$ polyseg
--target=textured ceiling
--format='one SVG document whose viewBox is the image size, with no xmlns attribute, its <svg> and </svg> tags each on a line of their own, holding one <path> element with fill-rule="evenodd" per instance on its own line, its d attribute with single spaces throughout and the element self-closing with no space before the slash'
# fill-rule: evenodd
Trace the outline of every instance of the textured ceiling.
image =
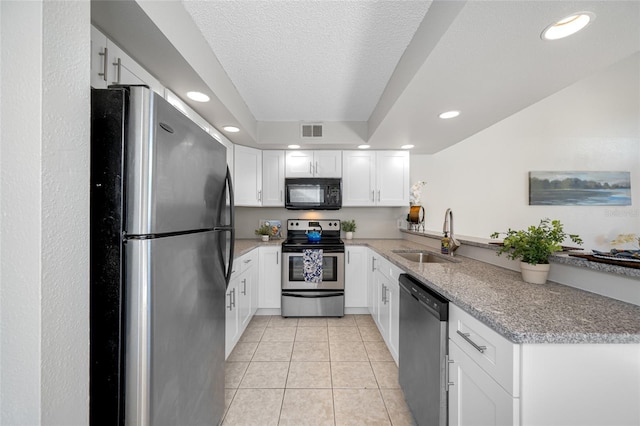
<svg viewBox="0 0 640 426">
<path fill-rule="evenodd" d="M 398 62 L 429 8 L 431 1 L 209 1 L 183 0 L 184 7 L 191 16 L 256 119 L 260 121 L 368 121 Z"/>
</svg>

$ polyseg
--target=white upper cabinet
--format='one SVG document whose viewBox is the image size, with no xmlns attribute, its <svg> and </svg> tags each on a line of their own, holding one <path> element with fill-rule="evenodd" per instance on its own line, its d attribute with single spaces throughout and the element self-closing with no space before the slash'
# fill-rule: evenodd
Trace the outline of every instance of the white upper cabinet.
<svg viewBox="0 0 640 426">
<path fill-rule="evenodd" d="M 376 202 L 378 206 L 405 206 L 409 205 L 410 173 L 410 157 L 408 151 L 378 151 L 376 154 L 376 182 L 377 190 L 376 197 Z"/>
<path fill-rule="evenodd" d="M 235 145 L 234 150 L 234 201 L 236 206 L 261 206 L 262 200 L 262 153 L 260 150 L 239 145 Z"/>
<path fill-rule="evenodd" d="M 343 151 L 343 206 L 407 206 L 409 202 L 409 152 L 405 151 Z"/>
<path fill-rule="evenodd" d="M 284 202 L 285 156 L 284 151 L 278 150 L 266 150 L 262 152 L 262 161 L 263 165 L 262 176 L 262 206 L 267 206 L 284 207 Z"/>
<path fill-rule="evenodd" d="M 110 40 L 106 36 L 93 26 L 91 26 L 91 85 L 95 88 L 105 88 L 110 85 L 121 84 L 146 84 L 154 91 L 164 97 L 164 89 L 160 82 L 141 66 L 118 46 Z"/>
<path fill-rule="evenodd" d="M 371 151 L 343 151 L 343 206 L 375 206 L 376 170 L 375 163 L 376 153 Z"/>
<path fill-rule="evenodd" d="M 285 176 L 290 178 L 303 177 L 328 177 L 337 178 L 342 177 L 342 158 L 341 151 L 297 151 L 287 151 L 285 164 L 286 168 Z"/>
<path fill-rule="evenodd" d="M 90 81 L 91 87 L 99 89 L 102 88 L 106 88 L 108 84 L 108 60 L 107 37 L 92 25 L 91 28 L 91 61 L 90 59 L 91 76 Z"/>
</svg>

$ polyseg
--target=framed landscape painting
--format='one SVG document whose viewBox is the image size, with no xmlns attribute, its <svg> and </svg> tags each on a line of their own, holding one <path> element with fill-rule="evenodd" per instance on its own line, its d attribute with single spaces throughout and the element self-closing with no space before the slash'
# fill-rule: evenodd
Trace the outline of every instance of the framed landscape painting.
<svg viewBox="0 0 640 426">
<path fill-rule="evenodd" d="M 529 205 L 561 205 L 594 206 L 600 205 L 607 206 L 626 206 L 631 205 L 631 183 L 630 172 L 607 172 L 546 171 L 531 171 L 529 175 Z"/>
</svg>

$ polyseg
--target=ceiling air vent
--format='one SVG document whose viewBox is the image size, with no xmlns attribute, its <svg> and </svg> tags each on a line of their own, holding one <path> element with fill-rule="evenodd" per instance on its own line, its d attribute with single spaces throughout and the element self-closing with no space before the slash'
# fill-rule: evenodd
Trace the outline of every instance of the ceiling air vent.
<svg viewBox="0 0 640 426">
<path fill-rule="evenodd" d="M 323 134 L 323 124 L 301 124 L 301 132 L 302 138 L 322 138 Z"/>
</svg>

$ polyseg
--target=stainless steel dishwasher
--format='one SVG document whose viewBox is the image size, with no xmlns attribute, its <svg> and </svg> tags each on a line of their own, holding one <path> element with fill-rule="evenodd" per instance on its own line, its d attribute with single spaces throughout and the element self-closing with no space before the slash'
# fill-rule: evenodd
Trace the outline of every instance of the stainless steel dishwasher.
<svg viewBox="0 0 640 426">
<path fill-rule="evenodd" d="M 447 426 L 447 400 L 445 371 L 446 369 L 448 300 L 431 290 L 407 274 L 401 274 L 399 278 L 400 289 L 399 352 L 399 381 L 404 393 L 406 401 L 418 425 L 423 426 Z"/>
</svg>

